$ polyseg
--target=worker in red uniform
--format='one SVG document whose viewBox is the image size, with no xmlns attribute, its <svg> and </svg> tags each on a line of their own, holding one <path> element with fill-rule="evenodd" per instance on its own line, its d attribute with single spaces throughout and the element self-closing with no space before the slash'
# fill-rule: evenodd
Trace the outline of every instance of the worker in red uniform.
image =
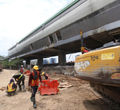
<svg viewBox="0 0 120 110">
<path fill-rule="evenodd" d="M 22 64 L 20 68 L 20 73 L 23 74 L 24 72 L 24 68 Z"/>
<path fill-rule="evenodd" d="M 37 107 L 35 97 L 39 84 L 39 79 L 41 82 L 41 77 L 39 69 L 37 65 L 36 64 L 33 68 L 33 70 L 30 74 L 29 79 L 29 87 L 30 85 L 32 89 L 32 93 L 31 98 L 30 98 L 33 103 L 33 107 L 36 108 Z"/>
<path fill-rule="evenodd" d="M 87 51 L 89 50 L 84 47 L 81 47 L 81 50 L 82 54 L 89 52 Z"/>
<path fill-rule="evenodd" d="M 83 37 L 83 32 L 84 31 L 80 30 L 80 34 L 81 42 L 81 50 L 82 54 L 89 52 L 88 51 L 88 49 L 82 45 L 85 43 L 82 41 L 84 40 Z"/>
</svg>

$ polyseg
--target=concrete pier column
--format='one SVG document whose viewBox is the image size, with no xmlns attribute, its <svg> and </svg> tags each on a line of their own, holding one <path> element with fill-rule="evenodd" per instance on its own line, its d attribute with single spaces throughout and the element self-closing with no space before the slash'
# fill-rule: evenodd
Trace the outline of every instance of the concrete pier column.
<svg viewBox="0 0 120 110">
<path fill-rule="evenodd" d="M 32 69 L 31 68 L 30 60 L 28 59 L 24 60 L 26 61 L 26 67 L 24 68 L 28 69 Z"/>
<path fill-rule="evenodd" d="M 59 65 L 61 65 L 61 66 L 66 64 L 66 54 L 64 53 L 60 53 L 58 56 Z"/>
<path fill-rule="evenodd" d="M 39 58 L 38 61 L 38 66 L 41 67 L 43 66 L 43 58 Z"/>
</svg>

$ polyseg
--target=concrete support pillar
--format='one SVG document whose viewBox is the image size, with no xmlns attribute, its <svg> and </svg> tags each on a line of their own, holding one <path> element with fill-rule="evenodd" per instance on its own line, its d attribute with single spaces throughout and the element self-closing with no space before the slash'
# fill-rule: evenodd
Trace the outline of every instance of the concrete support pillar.
<svg viewBox="0 0 120 110">
<path fill-rule="evenodd" d="M 43 66 L 43 58 L 39 58 L 38 61 L 38 66 L 41 67 Z"/>
<path fill-rule="evenodd" d="M 30 59 L 29 61 L 27 58 L 26 63 L 26 67 L 24 68 L 28 69 L 31 69 Z"/>
<path fill-rule="evenodd" d="M 58 55 L 59 59 L 58 57 L 59 64 L 62 65 L 60 66 L 65 65 L 66 61 L 66 54 L 65 53 L 61 53 Z"/>
</svg>

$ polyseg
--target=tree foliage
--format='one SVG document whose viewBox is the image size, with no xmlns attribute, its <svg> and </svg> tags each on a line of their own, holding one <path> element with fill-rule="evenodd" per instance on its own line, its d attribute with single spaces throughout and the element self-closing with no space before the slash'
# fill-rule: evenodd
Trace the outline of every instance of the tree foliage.
<svg viewBox="0 0 120 110">
<path fill-rule="evenodd" d="M 3 56 L 0 56 L 0 61 L 1 61 L 5 58 Z"/>
<path fill-rule="evenodd" d="M 2 63 L 3 68 L 8 68 L 15 69 L 19 68 L 19 67 L 22 63 L 23 60 L 18 58 L 10 61 L 11 60 L 7 59 L 3 60 Z"/>
</svg>

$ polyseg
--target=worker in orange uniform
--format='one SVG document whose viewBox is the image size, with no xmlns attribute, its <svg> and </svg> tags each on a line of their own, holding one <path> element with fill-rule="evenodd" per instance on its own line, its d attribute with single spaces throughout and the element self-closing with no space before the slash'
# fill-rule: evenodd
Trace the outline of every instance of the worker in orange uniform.
<svg viewBox="0 0 120 110">
<path fill-rule="evenodd" d="M 39 84 L 39 79 L 41 82 L 41 77 L 40 73 L 39 68 L 36 64 L 33 68 L 33 70 L 30 74 L 29 79 L 29 87 L 30 85 L 32 89 L 32 93 L 31 98 L 30 98 L 33 103 L 33 107 L 36 108 L 37 108 L 35 97 Z"/>
<path fill-rule="evenodd" d="M 17 86 L 14 81 L 12 78 L 7 86 L 7 92 L 9 96 L 14 95 L 16 91 L 17 87 Z"/>
</svg>

